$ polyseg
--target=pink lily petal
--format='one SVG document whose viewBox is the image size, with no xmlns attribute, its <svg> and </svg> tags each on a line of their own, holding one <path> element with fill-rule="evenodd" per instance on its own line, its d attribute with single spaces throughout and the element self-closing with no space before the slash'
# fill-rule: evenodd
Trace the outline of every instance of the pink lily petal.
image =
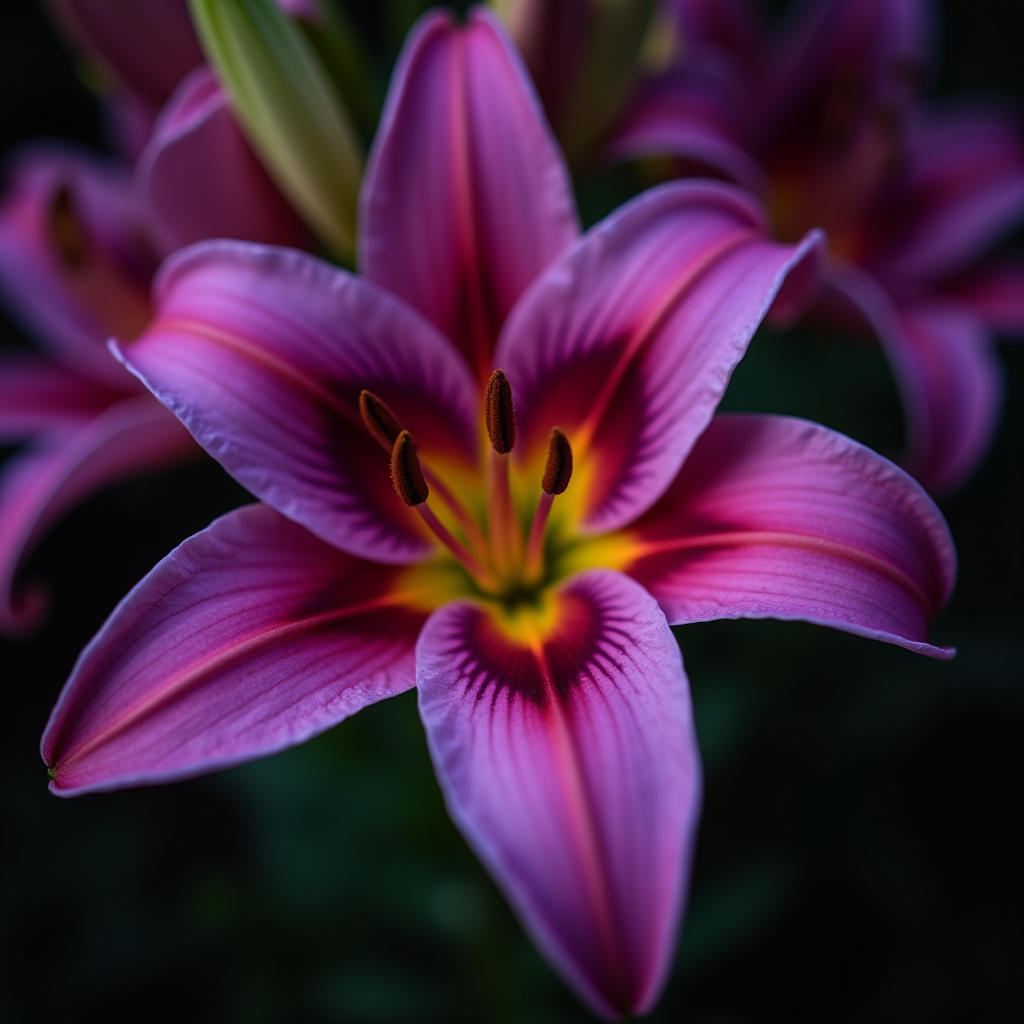
<svg viewBox="0 0 1024 1024">
<path fill-rule="evenodd" d="M 686 161 L 688 167 L 706 168 L 758 193 L 766 191 L 765 174 L 758 164 L 746 151 L 736 113 L 743 110 L 744 82 L 732 66 L 710 54 L 699 52 L 688 56 L 683 64 L 645 82 L 637 92 L 606 146 L 608 159 L 620 160 L 667 155 Z"/>
<path fill-rule="evenodd" d="M 821 238 L 812 234 L 796 247 L 769 241 L 760 209 L 740 191 L 712 183 L 681 183 L 649 191 L 610 216 L 554 262 L 514 310 L 499 342 L 494 362 L 506 371 L 515 392 L 521 444 L 515 450 L 522 460 L 542 460 L 552 426 L 560 426 L 570 440 L 578 463 L 591 462 L 591 483 L 585 502 L 584 527 L 597 533 L 626 524 L 652 504 L 667 487 L 714 412 L 734 368 L 765 313 L 789 276 L 784 305 L 816 284 Z"/>
<path fill-rule="evenodd" d="M 752 62 L 755 58 L 759 37 L 763 29 L 760 23 L 762 11 L 748 0 L 671 0 L 668 9 L 678 23 L 683 59 L 687 60 L 694 46 L 709 47 L 745 62 Z"/>
<path fill-rule="evenodd" d="M 568 173 L 519 59 L 493 16 L 478 8 L 462 27 L 440 12 L 423 18 L 411 35 L 397 69 L 370 160 L 361 201 L 360 258 L 364 275 L 412 304 L 453 341 L 482 380 L 491 370 L 491 353 L 504 318 L 527 285 L 579 233 Z"/>
<path fill-rule="evenodd" d="M 968 309 L 937 300 L 900 310 L 900 361 L 908 403 L 915 413 L 907 468 L 934 494 L 950 493 L 963 483 L 984 457 L 994 435 L 1001 414 L 1004 373 L 985 324 Z"/>
<path fill-rule="evenodd" d="M 203 56 L 191 24 L 186 0 L 68 0 L 47 0 L 47 5 L 58 23 L 82 50 L 97 57 L 112 70 L 122 84 L 155 107 L 162 105 L 183 76 L 202 62 Z"/>
<path fill-rule="evenodd" d="M 431 616 L 417 645 L 417 683 L 421 710 L 436 771 L 452 817 L 511 902 L 533 940 L 592 1009 L 608 1017 L 650 1009 L 663 985 L 678 925 L 699 814 L 701 774 L 687 686 L 678 647 L 655 601 L 637 585 L 618 573 L 598 569 L 570 579 L 556 595 L 555 622 L 548 636 L 518 643 L 503 632 L 484 608 L 470 603 L 451 604 Z"/>
<path fill-rule="evenodd" d="M 922 0 L 807 0 L 793 8 L 790 23 L 783 27 L 771 52 L 766 55 L 769 69 L 764 81 L 765 96 L 760 105 L 758 121 L 766 148 L 781 140 L 783 127 L 790 126 L 803 138 L 820 129 L 830 134 L 858 134 L 858 127 L 880 110 L 897 113 L 903 112 L 914 97 L 928 63 L 934 29 L 928 5 Z M 842 115 L 837 119 L 830 108 L 833 95 L 842 103 Z"/>
<path fill-rule="evenodd" d="M 143 393 L 110 406 L 92 420 L 44 433 L 38 443 L 7 461 L 0 476 L 0 630 L 13 634 L 33 628 L 44 609 L 44 595 L 38 587 L 15 594 L 16 573 L 45 531 L 70 508 L 108 484 L 185 459 L 197 450 L 186 432 L 159 404 Z"/>
<path fill-rule="evenodd" d="M 899 292 L 916 290 L 969 268 L 998 238 L 1024 219 L 1024 143 L 1019 125 L 996 110 L 978 107 L 933 116 L 921 125 L 909 154 L 905 181 L 886 215 L 900 227 L 892 242 L 870 257 L 870 266 L 880 279 Z"/>
<path fill-rule="evenodd" d="M 845 313 L 870 326 L 884 348 L 900 391 L 906 419 L 907 453 L 901 460 L 919 481 L 933 493 L 949 492 L 965 480 L 983 457 L 998 422 L 1002 399 L 1003 375 L 984 322 L 966 306 L 940 298 L 897 307 L 875 280 L 858 268 L 846 265 L 831 268 L 824 296 L 835 312 L 846 302 Z"/>
<path fill-rule="evenodd" d="M 521 0 L 505 8 L 503 13 L 509 34 L 515 42 L 549 120 L 555 125 L 560 125 L 571 100 L 592 19 L 592 5 L 586 0 Z"/>
<path fill-rule="evenodd" d="M 121 329 L 135 333 L 148 316 L 148 284 L 155 262 L 143 244 L 146 217 L 133 193 L 129 176 L 122 169 L 73 150 L 54 147 L 37 147 L 22 152 L 12 165 L 8 191 L 0 208 L 0 291 L 9 307 L 56 358 L 108 386 L 131 391 L 135 386 L 106 350 L 106 338 Z M 54 204 L 61 189 L 66 189 L 88 248 L 83 267 L 69 267 L 62 261 L 51 219 Z"/>
<path fill-rule="evenodd" d="M 257 505 L 234 511 L 179 546 L 129 593 L 81 656 L 53 712 L 42 741 L 42 754 L 52 772 L 51 792 L 65 796 L 189 777 L 264 756 L 304 742 L 364 707 L 414 685 L 413 649 L 424 615 L 403 610 L 394 589 L 395 570 L 357 560 L 334 549 L 266 507 Z"/>
<path fill-rule="evenodd" d="M 18 442 L 44 430 L 71 426 L 91 419 L 112 403 L 124 397 L 124 392 L 108 390 L 94 381 L 80 376 L 56 364 L 35 356 L 0 357 L 0 445 Z"/>
<path fill-rule="evenodd" d="M 985 322 L 996 333 L 1012 337 L 1024 334 L 1024 261 L 1004 260 L 981 268 L 942 288 L 942 296 L 966 307 Z"/>
<path fill-rule="evenodd" d="M 151 139 L 137 166 L 137 183 L 152 208 L 167 248 L 174 249 L 208 238 L 227 237 L 308 248 L 308 233 L 261 166 L 234 120 L 225 94 L 211 71 L 203 66 L 192 72 L 178 87 L 157 123 Z"/>
<path fill-rule="evenodd" d="M 476 459 L 477 396 L 467 368 L 448 341 L 414 311 L 371 284 L 297 251 L 221 241 L 198 244 L 175 255 L 163 266 L 155 287 L 156 319 L 140 340 L 123 349 L 124 361 L 185 424 L 202 446 L 255 495 L 341 550 L 387 563 L 414 562 L 434 549 L 420 519 L 394 495 L 388 457 L 364 427 L 357 408 L 360 390 L 368 389 L 390 404 L 413 434 L 423 454 L 473 465 Z"/>
<path fill-rule="evenodd" d="M 953 651 L 927 642 L 927 622 L 947 601 L 955 579 L 955 555 L 950 534 L 940 512 L 918 484 L 893 464 L 848 438 L 813 423 L 781 416 L 716 416 L 664 498 L 629 529 L 640 545 L 636 561 L 626 570 L 651 591 L 672 624 L 718 618 L 763 617 L 806 620 L 894 644 L 935 657 L 952 657 Z"/>
</svg>

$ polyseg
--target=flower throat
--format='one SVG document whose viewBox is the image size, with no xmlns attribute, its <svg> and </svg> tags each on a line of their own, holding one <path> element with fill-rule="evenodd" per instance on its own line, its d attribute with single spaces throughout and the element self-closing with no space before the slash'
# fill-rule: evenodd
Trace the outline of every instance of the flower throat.
<svg viewBox="0 0 1024 1024">
<path fill-rule="evenodd" d="M 384 401 L 365 389 L 359 395 L 359 412 L 368 431 L 390 454 L 391 481 L 399 498 L 418 513 L 426 525 L 469 574 L 482 593 L 508 602 L 536 594 L 544 582 L 544 537 L 554 498 L 565 491 L 572 477 L 573 459 L 571 444 L 559 428 L 552 429 L 538 501 L 530 527 L 525 536 L 512 499 L 509 477 L 509 458 L 517 437 L 511 384 L 501 369 L 492 372 L 484 393 L 484 417 L 489 446 L 486 464 L 486 523 L 483 529 L 449 487 L 421 461 L 413 436 Z M 462 537 L 457 536 L 439 519 L 431 504 L 438 499 L 450 513 Z"/>
</svg>

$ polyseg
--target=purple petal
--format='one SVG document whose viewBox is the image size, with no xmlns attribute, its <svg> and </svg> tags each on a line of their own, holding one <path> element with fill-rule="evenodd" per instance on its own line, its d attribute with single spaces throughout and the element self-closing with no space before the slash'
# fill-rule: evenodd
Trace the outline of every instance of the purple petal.
<svg viewBox="0 0 1024 1024">
<path fill-rule="evenodd" d="M 732 372 L 769 306 L 790 274 L 784 305 L 816 282 L 820 238 L 812 235 L 796 246 L 770 242 L 759 209 L 738 190 L 708 183 L 683 183 L 649 191 L 622 208 L 582 238 L 549 268 L 512 314 L 499 343 L 494 362 L 506 371 L 516 395 L 520 461 L 539 479 L 551 427 L 560 426 L 571 442 L 579 468 L 589 465 L 583 515 L 585 528 L 598 532 L 622 526 L 651 505 L 666 488 L 711 417 Z"/>
<path fill-rule="evenodd" d="M 434 14 L 422 19 L 402 54 L 369 163 L 361 209 L 360 258 L 365 275 L 416 307 L 456 344 L 482 380 L 490 373 L 492 349 L 505 316 L 528 284 L 579 232 L 568 174 L 518 58 L 494 17 L 479 9 L 460 27 L 448 15 Z"/>
<path fill-rule="evenodd" d="M 948 599 L 955 579 L 955 552 L 946 522 L 920 486 L 896 466 L 850 439 L 812 423 L 780 416 L 716 416 L 664 498 L 628 530 L 639 549 L 627 571 L 651 591 L 672 623 L 739 617 L 801 619 L 895 644 L 936 657 L 951 657 L 953 652 L 927 643 L 927 623 Z"/>
<path fill-rule="evenodd" d="M 1004 372 L 985 324 L 969 310 L 940 300 L 900 309 L 900 333 L 894 338 L 900 350 L 899 369 L 909 411 L 913 416 L 907 467 L 933 494 L 951 493 L 977 469 L 992 442 L 1001 414 L 1004 386 Z"/>
<path fill-rule="evenodd" d="M 687 60 L 693 46 L 711 47 L 722 53 L 748 63 L 752 62 L 756 55 L 758 40 L 763 31 L 760 21 L 763 12 L 748 0 L 673 0 L 668 8 L 677 21 L 683 60 Z"/>
<path fill-rule="evenodd" d="M 157 108 L 164 102 L 184 75 L 202 62 L 202 53 L 192 28 L 186 0 L 66 0 L 47 0 L 47 4 L 58 23 L 80 48 L 103 61 L 126 87 Z"/>
<path fill-rule="evenodd" d="M 319 734 L 369 704 L 407 689 L 414 684 L 413 646 L 424 615 L 403 610 L 394 588 L 396 571 L 342 554 L 266 507 L 257 505 L 234 511 L 179 546 L 130 592 L 82 654 L 54 709 L 42 741 L 42 753 L 53 774 L 52 792 L 67 795 L 159 782 L 200 774 L 286 749 Z"/>
<path fill-rule="evenodd" d="M 162 114 L 137 169 L 137 184 L 150 203 L 168 249 L 175 249 L 203 239 L 223 237 L 308 248 L 308 233 L 268 176 L 236 124 L 225 95 L 212 73 L 206 67 L 197 69 L 183 81 Z"/>
<path fill-rule="evenodd" d="M 148 285 L 154 258 L 145 246 L 146 218 L 133 193 L 130 178 L 123 169 L 69 149 L 38 147 L 23 151 L 13 163 L 8 190 L 0 210 L 0 291 L 10 308 L 52 354 L 75 369 L 112 387 L 128 391 L 136 388 L 106 350 L 105 342 L 113 333 L 135 336 L 149 317 Z M 61 189 L 66 189 L 85 244 L 85 253 L 79 265 L 70 266 L 61 257 L 52 221 L 53 208 Z"/>
<path fill-rule="evenodd" d="M 931 116 L 920 127 L 910 151 L 905 175 L 887 213 L 888 239 L 870 258 L 870 270 L 891 289 L 901 292 L 916 291 L 942 277 L 966 270 L 1001 237 L 1024 219 L 1024 145 L 1019 124 L 995 110 L 980 107 Z"/>
<path fill-rule="evenodd" d="M 929 61 L 933 34 L 931 12 L 924 0 L 835 0 L 806 2 L 791 7 L 792 16 L 765 57 L 768 71 L 764 81 L 765 96 L 751 98 L 758 108 L 763 147 L 770 148 L 792 133 L 805 138 L 809 124 L 825 125 L 844 134 L 858 134 L 860 127 L 880 112 L 904 113 L 915 96 Z M 835 113 L 842 110 L 842 117 L 836 122 Z"/>
<path fill-rule="evenodd" d="M 41 431 L 79 425 L 97 415 L 108 406 L 124 397 L 123 392 L 113 391 L 91 379 L 80 376 L 56 364 L 35 356 L 21 355 L 0 358 L 0 445 L 19 442 Z"/>
<path fill-rule="evenodd" d="M 765 175 L 755 160 L 746 152 L 740 116 L 744 108 L 745 82 L 731 65 L 712 54 L 698 52 L 688 56 L 683 64 L 645 82 L 636 92 L 606 147 L 607 158 L 621 160 L 667 155 L 684 161 L 683 170 L 689 175 L 691 171 L 707 169 L 759 193 L 766 191 Z"/>
<path fill-rule="evenodd" d="M 907 452 L 901 460 L 932 493 L 949 492 L 965 480 L 984 456 L 998 422 L 1003 390 L 1003 371 L 996 358 L 986 325 L 968 306 L 941 298 L 896 306 L 875 280 L 855 267 L 845 266 L 830 273 L 826 295 L 837 312 L 842 301 L 848 304 L 847 313 L 870 326 L 883 345 L 899 388 L 906 422 Z"/>
<path fill-rule="evenodd" d="M 384 399 L 412 432 L 425 459 L 442 458 L 468 467 L 476 463 L 476 390 L 465 365 L 449 343 L 411 309 L 367 282 L 296 251 L 229 242 L 210 242 L 179 252 L 163 267 L 154 293 L 159 315 L 141 339 L 124 349 L 125 362 L 182 420 L 203 447 L 256 496 L 342 550 L 387 563 L 410 562 L 429 554 L 433 544 L 418 516 L 400 501 L 392 489 L 388 456 L 369 435 L 358 413 L 358 395 L 364 387 Z"/>
<path fill-rule="evenodd" d="M 91 420 L 44 433 L 37 443 L 5 462 L 0 480 L 0 630 L 13 634 L 33 628 L 44 609 L 44 595 L 37 587 L 16 595 L 14 587 L 19 566 L 54 522 L 81 501 L 108 484 L 185 459 L 197 451 L 184 429 L 157 403 L 144 393 L 115 403 Z"/>
<path fill-rule="evenodd" d="M 942 296 L 964 306 L 981 319 L 996 333 L 1018 337 L 1024 333 L 1024 261 L 1004 259 L 981 268 L 942 288 Z"/>
<path fill-rule="evenodd" d="M 601 570 L 571 578 L 553 597 L 552 624 L 545 634 L 514 639 L 485 607 L 469 603 L 452 604 L 431 616 L 417 645 L 417 682 L 421 710 L 435 767 L 452 817 L 509 899 L 533 939 L 565 979 L 595 1011 L 607 1016 L 649 1010 L 663 985 L 674 944 L 694 844 L 700 801 L 700 768 L 687 685 L 677 645 L 658 606 L 639 586 L 617 573 Z"/>
</svg>

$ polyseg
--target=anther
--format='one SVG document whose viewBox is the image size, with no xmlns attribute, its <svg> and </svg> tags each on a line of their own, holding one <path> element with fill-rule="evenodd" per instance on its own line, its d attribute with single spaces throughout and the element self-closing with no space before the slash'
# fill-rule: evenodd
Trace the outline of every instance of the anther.
<svg viewBox="0 0 1024 1024">
<path fill-rule="evenodd" d="M 550 436 L 545 470 L 542 480 L 542 488 L 548 495 L 558 495 L 564 492 L 571 479 L 573 467 L 573 456 L 571 446 L 566 435 L 556 426 L 552 431 Z"/>
<path fill-rule="evenodd" d="M 493 372 L 487 383 L 485 394 L 485 416 L 487 432 L 494 450 L 500 454 L 506 454 L 511 451 L 515 443 L 515 419 L 511 385 L 503 371 L 499 369 Z"/>
<path fill-rule="evenodd" d="M 556 426 L 550 434 L 546 465 L 542 481 L 542 492 L 533 518 L 527 543 L 526 566 L 528 578 L 538 578 L 542 569 L 544 534 L 555 496 L 564 492 L 571 479 L 573 467 L 572 449 L 566 435 Z"/>
<path fill-rule="evenodd" d="M 384 401 L 372 393 L 364 389 L 359 394 L 359 412 L 366 428 L 385 450 L 392 452 L 396 441 L 404 429 L 401 423 Z"/>
<path fill-rule="evenodd" d="M 393 446 L 391 458 L 391 476 L 394 489 L 403 502 L 411 508 L 425 503 L 429 494 L 429 489 L 424 478 L 415 444 L 409 431 L 403 429 L 398 435 Z"/>
<path fill-rule="evenodd" d="M 50 208 L 49 215 L 51 234 L 64 265 L 70 269 L 77 269 L 86 262 L 88 246 L 67 187 L 62 186 L 55 195 Z"/>
</svg>

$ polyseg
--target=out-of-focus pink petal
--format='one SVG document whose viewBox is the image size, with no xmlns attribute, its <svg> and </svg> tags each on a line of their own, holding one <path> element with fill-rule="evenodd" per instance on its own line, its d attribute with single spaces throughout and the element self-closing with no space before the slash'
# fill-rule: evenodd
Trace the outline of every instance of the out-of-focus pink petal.
<svg viewBox="0 0 1024 1024">
<path fill-rule="evenodd" d="M 174 249 L 205 239 L 224 237 L 308 248 L 309 234 L 273 184 L 237 126 L 224 93 L 211 71 L 205 67 L 194 70 L 179 86 L 158 121 L 136 171 L 138 186 L 149 202 L 167 248 Z"/>
<path fill-rule="evenodd" d="M 501 630 L 484 608 L 470 603 L 450 604 L 428 620 L 417 647 L 417 683 L 421 711 L 434 763 L 451 815 L 510 900 L 533 939 L 584 1000 L 597 1012 L 609 1016 L 650 1009 L 663 983 L 674 942 L 692 854 L 700 802 L 700 768 L 687 685 L 676 642 L 653 598 L 624 576 L 601 569 L 572 578 L 556 593 L 553 625 L 547 636 L 515 640 Z"/>
<path fill-rule="evenodd" d="M 113 405 L 90 421 L 47 432 L 34 445 L 5 462 L 0 480 L 0 630 L 12 634 L 33 628 L 44 608 L 44 595 L 37 586 L 16 594 L 16 572 L 47 529 L 74 505 L 110 483 L 187 458 L 198 451 L 180 424 L 149 396 L 144 393 Z"/>
<path fill-rule="evenodd" d="M 913 292 L 966 269 L 998 239 L 1024 219 L 1024 143 L 1019 123 L 990 108 L 975 108 L 934 115 L 921 123 L 913 140 L 904 177 L 888 208 L 883 211 L 890 236 L 883 235 L 868 262 L 871 270 L 891 289 L 899 293 Z"/>
<path fill-rule="evenodd" d="M 41 431 L 81 424 L 95 416 L 110 404 L 123 398 L 124 392 L 109 390 L 96 382 L 39 357 L 25 355 L 0 357 L 0 444 L 8 444 L 20 441 Z"/>
<path fill-rule="evenodd" d="M 751 64 L 756 56 L 759 37 L 763 29 L 759 22 L 760 10 L 748 0 L 670 0 L 667 8 L 677 21 L 683 61 L 687 60 L 694 47 L 711 48 L 740 61 Z"/>
<path fill-rule="evenodd" d="M 424 615 L 403 610 L 394 587 L 396 570 L 357 560 L 334 549 L 266 507 L 257 505 L 232 512 L 178 547 L 130 592 L 81 656 L 53 712 L 42 742 L 42 753 L 53 774 L 52 792 L 65 795 L 178 779 L 264 756 L 308 740 L 369 704 L 414 685 L 413 647 Z"/>
<path fill-rule="evenodd" d="M 390 480 L 389 458 L 364 427 L 358 409 L 359 392 L 366 388 L 387 402 L 415 437 L 423 459 L 442 458 L 473 466 L 476 458 L 476 390 L 467 368 L 451 344 L 413 310 L 369 283 L 297 251 L 225 241 L 202 243 L 178 253 L 163 266 L 154 292 L 158 315 L 143 337 L 123 350 L 126 363 L 186 425 L 202 446 L 255 495 L 340 549 L 385 563 L 411 562 L 432 551 L 432 542 L 418 516 L 397 499 Z"/>
<path fill-rule="evenodd" d="M 47 0 L 47 4 L 58 23 L 81 49 L 99 59 L 114 73 L 123 85 L 157 108 L 167 99 L 182 77 L 202 62 L 202 53 L 191 24 L 186 0 Z"/>
<path fill-rule="evenodd" d="M 955 551 L 943 516 L 920 486 L 896 466 L 848 438 L 810 422 L 780 416 L 716 416 L 665 496 L 629 530 L 639 541 L 638 557 L 627 571 L 652 591 L 671 623 L 738 617 L 801 619 L 892 643 L 936 657 L 949 657 L 953 652 L 927 643 L 927 622 L 948 600 L 955 578 Z"/>
<path fill-rule="evenodd" d="M 543 459 L 551 428 L 557 425 L 569 436 L 578 466 L 590 466 L 583 526 L 596 532 L 622 526 L 650 506 L 670 483 L 697 438 L 706 427 L 735 367 L 763 316 L 790 274 L 787 290 L 801 294 L 816 281 L 820 237 L 810 236 L 796 247 L 769 242 L 760 210 L 742 193 L 723 185 L 684 182 L 646 192 L 597 226 L 552 265 L 513 312 L 499 342 L 494 363 L 506 370 L 516 396 L 520 458 L 530 463 Z"/>
<path fill-rule="evenodd" d="M 970 475 L 986 452 L 1000 415 L 1004 378 L 984 322 L 965 305 L 940 298 L 897 306 L 872 277 L 858 268 L 849 265 L 831 268 L 825 293 L 834 311 L 846 313 L 850 318 L 858 317 L 874 331 L 885 351 L 900 391 L 906 424 L 906 452 L 900 461 L 933 493 L 950 492 Z"/>
<path fill-rule="evenodd" d="M 408 301 L 452 339 L 482 380 L 490 373 L 492 350 L 504 318 L 526 286 L 579 232 L 567 171 L 517 56 L 491 14 L 477 9 L 463 26 L 456 26 L 449 15 L 437 14 L 421 19 L 400 60 L 369 163 L 361 206 L 360 259 L 365 276 Z"/>
<path fill-rule="evenodd" d="M 562 116 L 568 108 L 580 71 L 580 64 L 587 41 L 587 31 L 591 27 L 593 5 L 587 0 L 519 0 L 502 11 L 508 30 L 526 66 L 548 118 L 556 125 L 560 125 Z"/>
<path fill-rule="evenodd" d="M 900 330 L 895 339 L 900 351 L 898 367 L 909 411 L 913 416 L 907 467 L 933 494 L 950 493 L 967 479 L 984 458 L 999 422 L 1003 399 L 1004 373 L 986 325 L 966 308 L 938 300 L 900 309 Z"/>
<path fill-rule="evenodd" d="M 929 61 L 933 32 L 931 13 L 924 0 L 807 0 L 791 9 L 790 22 L 784 23 L 772 47 L 766 53 L 767 67 L 762 83 L 763 95 L 750 97 L 757 110 L 763 148 L 768 149 L 788 138 L 789 129 L 804 140 L 818 133 L 835 143 L 858 134 L 860 126 L 879 112 L 901 116 L 915 95 Z"/>
<path fill-rule="evenodd" d="M 996 333 L 1016 338 L 1024 333 L 1024 261 L 1007 259 L 985 266 L 942 288 L 942 296 L 966 307 L 985 322 Z"/>
<path fill-rule="evenodd" d="M 131 391 L 135 386 L 106 350 L 106 340 L 121 329 L 136 333 L 148 317 L 148 282 L 156 262 L 145 241 L 146 219 L 132 189 L 129 174 L 118 167 L 67 148 L 36 147 L 22 152 L 11 165 L 8 190 L 0 207 L 0 291 L 11 310 L 56 358 L 109 386 Z M 62 189 L 67 193 L 87 250 L 80 266 L 69 266 L 61 255 L 53 225 L 53 208 Z"/>
<path fill-rule="evenodd" d="M 606 155 L 611 159 L 631 159 L 667 155 L 684 161 L 687 172 L 694 168 L 710 170 L 759 193 L 765 190 L 764 172 L 746 150 L 736 114 L 743 109 L 744 81 L 735 74 L 735 69 L 712 55 L 698 52 L 688 57 L 683 64 L 645 82 L 636 93 L 606 146 Z"/>
</svg>

